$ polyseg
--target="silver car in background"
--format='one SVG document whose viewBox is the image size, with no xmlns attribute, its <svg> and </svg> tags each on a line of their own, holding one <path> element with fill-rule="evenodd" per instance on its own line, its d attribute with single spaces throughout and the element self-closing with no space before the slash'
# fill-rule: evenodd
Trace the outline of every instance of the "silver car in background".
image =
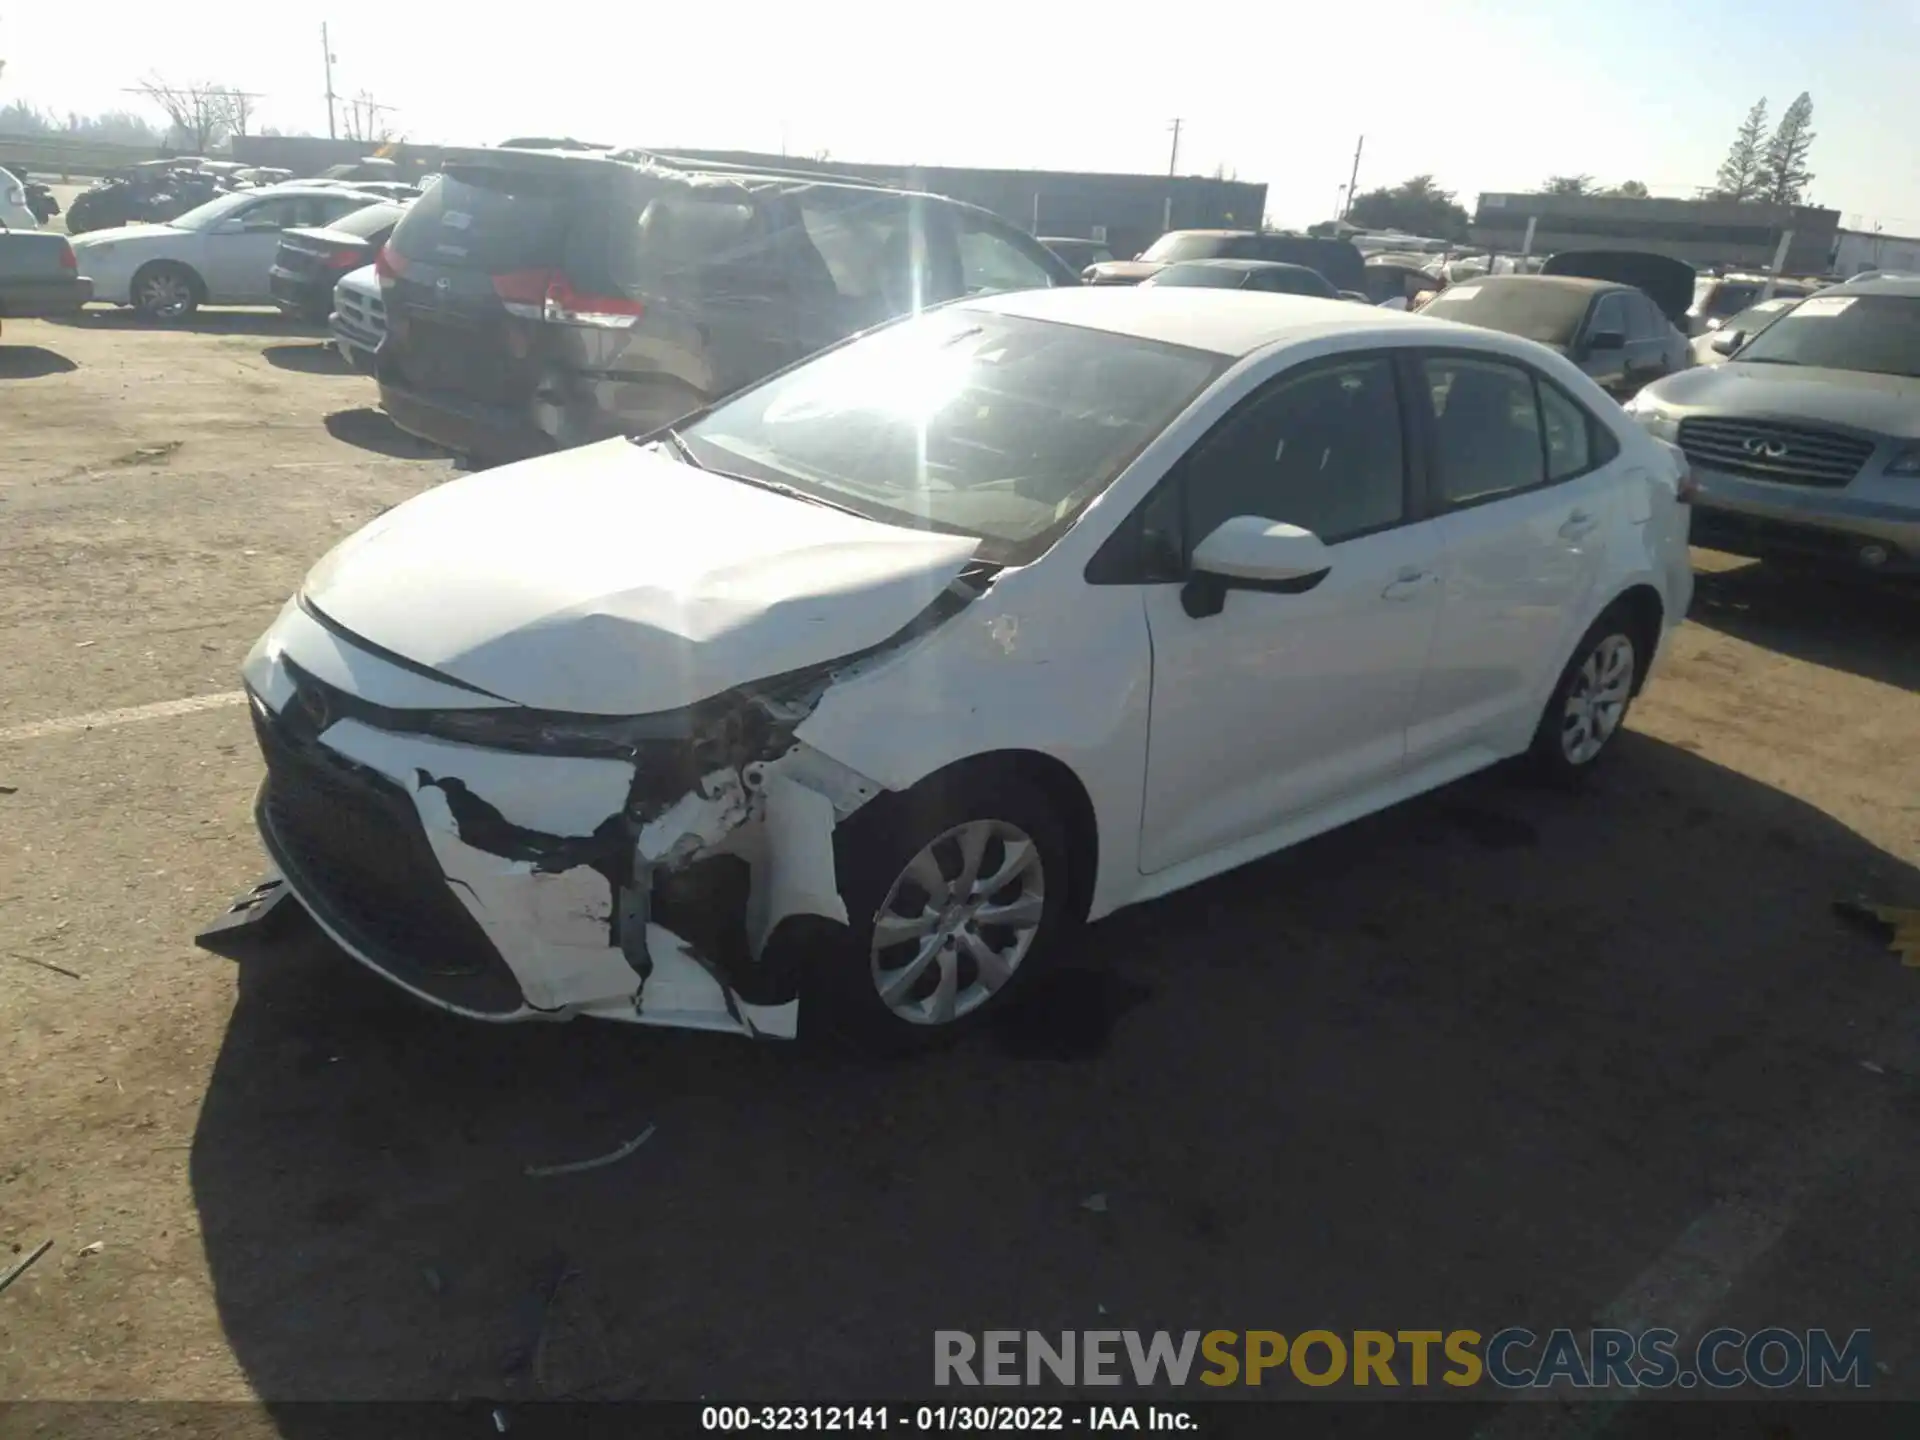
<svg viewBox="0 0 1920 1440">
<path fill-rule="evenodd" d="M 1920 576 L 1920 280 L 1878 280 L 1809 297 L 1738 348 L 1722 365 L 1687 370 L 1646 387 L 1626 408 L 1652 435 L 1678 444 L 1689 459 L 1696 487 L 1692 533 L 1696 543 L 1735 554 L 1808 560 L 1878 575 Z"/>
</svg>

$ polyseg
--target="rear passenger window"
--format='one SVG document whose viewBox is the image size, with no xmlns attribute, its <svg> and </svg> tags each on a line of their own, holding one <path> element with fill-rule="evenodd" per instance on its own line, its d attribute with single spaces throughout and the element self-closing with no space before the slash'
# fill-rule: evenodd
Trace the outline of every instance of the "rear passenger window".
<svg viewBox="0 0 1920 1440">
<path fill-rule="evenodd" d="M 1531 372 L 1502 362 L 1442 355 L 1422 360 L 1433 417 L 1434 458 L 1439 495 L 1450 505 L 1470 504 L 1544 484 L 1546 473 L 1540 421 Z"/>
<path fill-rule="evenodd" d="M 1569 478 L 1593 468 L 1593 423 L 1585 410 L 1551 383 L 1539 382 L 1540 414 L 1547 452 L 1547 478 L 1551 481 Z"/>
<path fill-rule="evenodd" d="M 969 294 L 1051 287 L 1054 282 L 1052 273 L 1038 260 L 1028 255 L 1008 237 L 971 214 L 962 211 L 957 217 L 956 234 L 964 292 Z"/>
<path fill-rule="evenodd" d="M 653 197 L 640 212 L 629 243 L 616 258 L 616 272 L 624 287 L 642 290 L 728 292 L 751 275 L 764 248 L 754 206 L 731 189 L 706 196 L 699 192 L 675 190 Z M 757 288 L 766 289 L 771 277 Z"/>
<path fill-rule="evenodd" d="M 806 233 L 824 263 L 840 296 L 850 300 L 885 300 L 892 309 L 905 310 L 931 284 L 924 228 L 907 204 L 894 197 L 871 197 L 856 193 L 844 195 L 822 190 L 803 193 L 797 200 Z"/>
</svg>

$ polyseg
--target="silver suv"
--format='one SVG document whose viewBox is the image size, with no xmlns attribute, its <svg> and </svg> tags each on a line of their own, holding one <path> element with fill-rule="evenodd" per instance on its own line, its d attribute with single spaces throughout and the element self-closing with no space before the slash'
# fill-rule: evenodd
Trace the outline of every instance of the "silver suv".
<svg viewBox="0 0 1920 1440">
<path fill-rule="evenodd" d="M 1920 280 L 1877 280 L 1810 297 L 1732 352 L 1726 364 L 1674 374 L 1642 390 L 1627 409 L 1652 433 L 1682 447 L 1697 485 L 1692 538 L 1700 544 L 1737 554 L 1815 559 L 1879 574 L 1920 575 Z"/>
</svg>

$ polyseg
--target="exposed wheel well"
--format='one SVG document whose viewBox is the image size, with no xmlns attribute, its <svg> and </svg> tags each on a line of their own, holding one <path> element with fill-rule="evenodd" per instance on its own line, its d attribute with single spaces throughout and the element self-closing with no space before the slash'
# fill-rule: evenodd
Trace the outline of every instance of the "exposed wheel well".
<svg viewBox="0 0 1920 1440">
<path fill-rule="evenodd" d="M 1634 693 L 1638 694 L 1645 681 L 1660 639 L 1664 616 L 1664 604 L 1657 590 L 1646 584 L 1638 584 L 1621 593 L 1608 609 L 1622 611 L 1626 615 L 1635 647 L 1642 657 L 1635 680 Z"/>
<path fill-rule="evenodd" d="M 900 800 L 930 791 L 965 794 L 969 781 L 985 773 L 1012 776 L 1046 795 L 1058 812 L 1070 846 L 1071 912 L 1077 920 L 1084 919 L 1092 903 L 1099 860 L 1097 821 L 1091 799 L 1077 775 L 1060 760 L 1036 751 L 1012 750 L 986 753 L 958 761 L 928 775 L 907 791 L 875 801 Z"/>
</svg>

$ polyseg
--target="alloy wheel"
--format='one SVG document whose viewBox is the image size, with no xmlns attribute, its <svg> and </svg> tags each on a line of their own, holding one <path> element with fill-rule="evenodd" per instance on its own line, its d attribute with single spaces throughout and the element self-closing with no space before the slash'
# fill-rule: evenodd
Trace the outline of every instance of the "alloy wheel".
<svg viewBox="0 0 1920 1440">
<path fill-rule="evenodd" d="M 184 275 L 168 270 L 162 270 L 144 277 L 139 288 L 137 308 L 159 319 L 178 319 L 192 309 L 193 299 L 191 284 Z"/>
<path fill-rule="evenodd" d="M 946 1025 L 981 1007 L 1009 981 L 1030 950 L 1045 913 L 1045 870 L 1038 845 L 1022 828 L 1001 820 L 973 820 L 949 829 L 926 844 L 902 869 L 875 915 L 870 956 L 871 977 L 884 1005 L 899 1018 L 918 1025 Z"/>
<path fill-rule="evenodd" d="M 1581 767 L 1596 758 L 1619 727 L 1630 699 L 1635 672 L 1634 644 L 1625 634 L 1615 633 L 1605 636 L 1588 654 L 1568 691 L 1560 731 L 1562 753 L 1571 764 Z"/>
</svg>

